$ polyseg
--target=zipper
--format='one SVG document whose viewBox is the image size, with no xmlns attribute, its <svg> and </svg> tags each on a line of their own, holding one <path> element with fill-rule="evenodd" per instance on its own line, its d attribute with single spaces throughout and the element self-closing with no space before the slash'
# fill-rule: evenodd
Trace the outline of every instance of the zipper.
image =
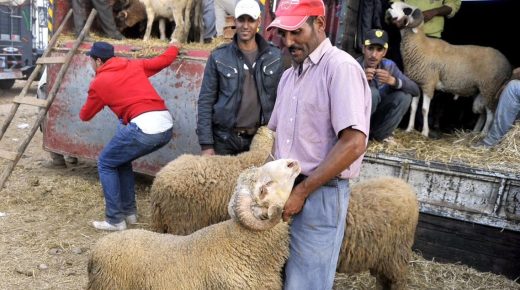
<svg viewBox="0 0 520 290">
<path fill-rule="evenodd" d="M 264 64 L 263 71 L 265 74 L 266 72 L 266 68 L 273 64 L 274 63 L 280 60 L 280 58 L 278 58 L 276 59 L 265 65 Z"/>
<path fill-rule="evenodd" d="M 215 62 L 220 64 L 224 66 L 233 70 L 236 75 L 238 72 L 236 68 L 223 63 L 224 62 L 218 61 L 220 60 L 215 60 Z"/>
</svg>

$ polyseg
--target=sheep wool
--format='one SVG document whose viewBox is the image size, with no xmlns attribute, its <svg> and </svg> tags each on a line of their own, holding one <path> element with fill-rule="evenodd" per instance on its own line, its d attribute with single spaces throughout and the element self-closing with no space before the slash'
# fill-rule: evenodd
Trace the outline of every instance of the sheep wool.
<svg viewBox="0 0 520 290">
<path fill-rule="evenodd" d="M 282 209 L 279 204 L 269 204 L 269 195 L 276 195 L 283 189 L 282 198 L 288 197 L 296 176 L 301 172 L 297 160 L 281 159 L 269 163 L 259 168 L 248 169 L 240 175 L 234 193 L 228 205 L 232 219 L 201 229 L 188 236 L 178 236 L 141 230 L 130 230 L 110 234 L 100 239 L 93 248 L 88 265 L 89 282 L 87 289 L 93 290 L 132 289 L 148 289 L 152 290 L 169 289 L 203 290 L 210 289 L 220 290 L 251 289 L 282 289 L 281 271 L 289 252 L 289 226 L 281 221 Z M 268 217 L 257 217 L 251 207 L 264 207 L 273 214 Z"/>
<path fill-rule="evenodd" d="M 436 89 L 456 95 L 468 97 L 480 95 L 479 101 L 483 103 L 485 110 L 477 111 L 481 116 L 474 129 L 474 133 L 480 131 L 483 125 L 482 134 L 486 134 L 491 124 L 499 96 L 497 93 L 503 84 L 510 78 L 512 71 L 512 66 L 503 54 L 494 48 L 474 45 L 453 45 L 441 39 L 430 38 L 425 35 L 423 29 L 423 16 L 420 9 L 402 2 L 395 2 L 388 11 L 387 17 L 391 17 L 394 24 L 400 29 L 402 38 L 400 46 L 404 67 L 404 71 L 408 77 L 418 83 L 423 92 L 423 127 L 422 134 L 427 137 L 429 132 L 428 121 L 428 114 L 430 102 Z M 413 131 L 415 123 L 415 116 L 419 100 L 419 96 L 413 98 L 411 106 L 411 112 L 407 131 Z"/>
<path fill-rule="evenodd" d="M 227 205 L 239 175 L 244 169 L 264 164 L 271 152 L 275 134 L 265 126 L 259 128 L 257 133 L 254 137 L 249 151 L 233 156 L 212 156 L 182 155 L 169 163 L 158 172 L 153 183 L 151 191 L 152 217 L 152 229 L 157 232 L 181 235 L 189 234 L 206 226 L 229 219 L 227 211 Z"/>
<path fill-rule="evenodd" d="M 367 180 L 356 184 L 352 187 L 349 205 L 346 230 L 340 254 L 337 271 L 341 273 L 355 273 L 370 270 L 371 274 L 376 277 L 378 285 L 386 289 L 405 289 L 408 263 L 412 253 L 412 249 L 419 213 L 419 206 L 414 189 L 407 183 L 401 179 L 390 177 L 382 177 Z"/>
<path fill-rule="evenodd" d="M 288 224 L 280 223 L 269 231 L 249 231 L 231 219 L 202 229 L 188 236 L 178 236 L 141 230 L 128 230 L 110 234 L 100 239 L 93 250 L 88 265 L 89 284 L 87 290 L 109 290 L 120 289 L 131 290 L 152 289 L 177 290 L 236 289 L 281 289 L 282 285 L 280 272 L 288 255 Z"/>
</svg>

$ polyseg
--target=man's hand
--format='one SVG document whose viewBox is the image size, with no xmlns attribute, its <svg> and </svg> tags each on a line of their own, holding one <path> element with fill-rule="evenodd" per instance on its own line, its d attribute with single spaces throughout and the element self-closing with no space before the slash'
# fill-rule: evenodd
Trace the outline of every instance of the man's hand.
<svg viewBox="0 0 520 290">
<path fill-rule="evenodd" d="M 423 11 L 424 23 L 425 21 L 425 23 L 429 21 L 434 17 L 437 15 L 436 11 L 432 9 L 432 10 Z"/>
<path fill-rule="evenodd" d="M 299 213 L 302 209 L 305 203 L 306 198 L 309 194 L 303 185 L 305 181 L 303 181 L 294 188 L 293 189 L 285 205 L 283 210 L 282 217 L 285 222 L 288 222 L 290 218 L 294 215 Z"/>
<path fill-rule="evenodd" d="M 376 73 L 376 69 L 374 68 L 368 68 L 368 67 L 364 69 L 366 75 L 367 81 L 369 81 L 373 80 Z"/>
<path fill-rule="evenodd" d="M 391 86 L 395 86 L 396 84 L 396 80 L 387 70 L 383 69 L 376 69 L 376 77 L 379 83 L 383 84 L 387 84 Z"/>
<path fill-rule="evenodd" d="M 209 149 L 202 150 L 201 153 L 202 156 L 211 156 L 216 155 L 215 150 L 212 148 L 207 148 Z"/>
</svg>

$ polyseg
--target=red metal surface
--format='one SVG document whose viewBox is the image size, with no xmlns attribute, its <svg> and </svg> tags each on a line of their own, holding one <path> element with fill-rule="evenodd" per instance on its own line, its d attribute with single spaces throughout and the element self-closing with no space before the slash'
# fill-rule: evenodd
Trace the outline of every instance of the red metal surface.
<svg viewBox="0 0 520 290">
<path fill-rule="evenodd" d="M 71 7 L 70 1 L 59 0 L 55 0 L 54 3 L 54 8 L 53 12 L 54 14 L 53 25 L 54 29 L 57 29 L 65 17 Z M 67 24 L 65 28 L 64 32 L 67 32 L 72 31 L 73 27 L 73 21 L 71 20 Z"/>
<path fill-rule="evenodd" d="M 118 120 L 107 107 L 89 122 L 83 122 L 78 118 L 79 111 L 86 99 L 88 88 L 94 74 L 89 62 L 89 57 L 81 52 L 73 57 L 70 67 L 61 84 L 55 100 L 49 110 L 43 141 L 44 148 L 50 151 L 87 159 L 95 160 L 104 146 L 114 134 Z M 174 119 L 174 135 L 171 142 L 160 150 L 134 161 L 134 170 L 145 174 L 154 175 L 161 167 L 181 154 L 188 153 L 198 154 L 200 150 L 197 137 L 195 133 L 197 100 L 202 80 L 205 61 L 210 52 L 194 50 L 180 57 L 169 67 L 150 79 L 157 91 L 165 100 L 168 108 Z M 49 86 L 51 86 L 59 70 L 60 65 L 52 65 L 48 72 Z M 115 48 L 121 54 L 128 53 L 130 46 L 120 45 Z M 86 44 L 82 46 L 83 51 L 87 51 L 91 44 Z M 65 55 L 63 52 L 54 52 L 53 56 Z M 64 50 L 71 45 L 66 44 L 60 50 Z M 161 47 L 158 51 L 165 50 Z"/>
</svg>

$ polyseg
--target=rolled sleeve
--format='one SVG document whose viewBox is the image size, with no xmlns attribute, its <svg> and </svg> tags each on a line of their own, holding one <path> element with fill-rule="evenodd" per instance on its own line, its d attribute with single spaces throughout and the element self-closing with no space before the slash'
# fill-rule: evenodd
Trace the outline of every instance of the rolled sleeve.
<svg viewBox="0 0 520 290">
<path fill-rule="evenodd" d="M 364 73 L 358 65 L 354 63 L 344 63 L 346 64 L 336 66 L 329 88 L 329 94 L 331 97 L 331 120 L 336 136 L 339 136 L 339 132 L 346 128 L 352 128 L 360 131 L 368 137 L 369 123 L 370 110 L 371 106 L 371 95 L 368 83 Z"/>
<path fill-rule="evenodd" d="M 457 13 L 460 8 L 461 4 L 461 1 L 459 0 L 446 0 L 445 2 L 444 0 L 444 5 L 445 5 L 451 8 L 452 10 L 450 14 L 446 16 L 448 17 L 446 18 L 452 18 Z"/>
</svg>

